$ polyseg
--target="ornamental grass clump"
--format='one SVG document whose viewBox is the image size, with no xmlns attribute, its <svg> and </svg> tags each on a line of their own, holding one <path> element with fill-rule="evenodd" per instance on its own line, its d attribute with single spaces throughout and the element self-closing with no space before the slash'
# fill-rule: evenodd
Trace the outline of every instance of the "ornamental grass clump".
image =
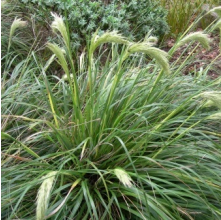
<svg viewBox="0 0 221 220">
<path fill-rule="evenodd" d="M 139 43 L 131 42 L 115 32 L 109 32 L 99 37 L 95 32 L 87 49 L 77 60 L 73 58 L 73 52 L 69 42 L 64 39 L 58 44 L 48 43 L 47 48 L 52 54 L 47 62 L 38 57 L 35 51 L 30 52 L 27 58 L 17 65 L 5 79 L 2 90 L 2 219 L 74 219 L 78 220 L 87 219 L 99 220 L 156 219 L 170 220 L 201 219 L 209 220 L 221 218 L 221 183 L 220 179 L 221 161 L 221 143 L 220 134 L 221 122 L 211 117 L 218 113 L 216 105 L 205 109 L 205 98 L 215 100 L 208 93 L 218 94 L 221 86 L 218 80 L 209 80 L 205 76 L 206 70 L 200 75 L 181 75 L 178 66 L 170 67 L 166 52 L 154 47 L 151 38 Z M 105 63 L 103 59 L 103 43 L 108 43 L 108 38 L 113 47 Z M 61 77 L 55 76 L 52 68 L 55 62 L 59 63 L 63 73 Z M 79 62 L 79 69 L 72 62 Z M 59 24 L 65 25 L 59 18 Z M 150 56 L 153 60 L 147 59 L 146 55 Z M 69 32 L 62 25 L 62 30 Z M 117 45 L 123 43 L 123 47 Z"/>
</svg>

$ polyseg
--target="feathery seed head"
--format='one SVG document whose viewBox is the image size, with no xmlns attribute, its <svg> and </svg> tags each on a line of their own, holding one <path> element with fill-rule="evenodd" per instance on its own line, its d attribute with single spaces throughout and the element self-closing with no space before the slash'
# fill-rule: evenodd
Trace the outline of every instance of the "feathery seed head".
<svg viewBox="0 0 221 220">
<path fill-rule="evenodd" d="M 107 43 L 112 43 L 123 44 L 128 45 L 129 43 L 129 42 L 126 38 L 119 34 L 118 33 L 117 31 L 107 32 L 100 36 L 97 35 L 97 31 L 98 32 L 97 30 L 92 38 L 91 42 L 92 52 L 93 53 L 96 48 L 102 44 Z"/>
<path fill-rule="evenodd" d="M 207 107 L 209 103 L 211 107 L 212 106 L 215 106 L 219 108 L 220 110 L 221 108 L 221 92 L 217 92 L 211 91 L 213 92 L 204 92 L 200 94 L 200 96 L 208 100 L 209 102 L 206 103 Z"/>
<path fill-rule="evenodd" d="M 167 60 L 168 54 L 168 53 L 155 47 L 153 47 L 152 48 L 151 43 L 147 42 L 144 42 L 140 43 L 134 43 L 129 46 L 128 49 L 127 53 L 125 54 L 124 59 L 126 59 L 130 54 L 138 52 L 140 53 L 144 53 L 151 57 L 152 58 L 156 59 L 157 62 L 163 69 L 167 74 L 170 72 L 168 58 Z"/>
<path fill-rule="evenodd" d="M 69 40 L 65 24 L 64 23 L 63 18 L 54 13 L 51 12 L 51 14 L 54 18 L 54 20 L 51 25 L 52 30 L 55 32 L 58 32 L 56 31 L 60 32 L 61 36 L 62 35 L 64 42 L 68 48 L 69 44 Z"/>
<path fill-rule="evenodd" d="M 57 173 L 56 171 L 52 171 L 42 178 L 43 179 L 44 179 L 38 191 L 37 200 L 36 217 L 37 220 L 41 220 L 45 219 L 46 209 L 47 211 L 49 199 L 51 190 L 55 177 Z"/>
<path fill-rule="evenodd" d="M 214 106 L 214 102 L 210 100 L 207 100 L 203 106 L 204 107 L 210 107 Z"/>
<path fill-rule="evenodd" d="M 120 181 L 122 184 L 123 182 L 123 185 L 127 187 L 131 187 L 132 185 L 132 180 L 128 173 L 124 170 L 121 168 L 115 168 L 114 171 L 115 174 Z"/>
<path fill-rule="evenodd" d="M 9 38 L 10 38 L 9 41 L 11 41 L 12 37 L 14 34 L 16 30 L 16 29 L 24 27 L 28 24 L 27 23 L 26 21 L 22 21 L 19 17 L 19 19 L 15 18 L 12 24 L 10 29 L 10 33 Z"/>
<path fill-rule="evenodd" d="M 204 32 L 198 31 L 200 32 L 196 32 L 189 34 L 179 41 L 175 46 L 175 50 L 181 46 L 183 46 L 183 45 L 192 41 L 198 41 L 204 48 L 209 49 L 210 47 L 210 45 L 209 45 L 211 41 L 208 35 L 203 33 Z"/>
<path fill-rule="evenodd" d="M 221 112 L 219 112 L 214 114 L 213 114 L 208 117 L 208 119 L 217 120 L 221 120 Z"/>
<path fill-rule="evenodd" d="M 155 47 L 153 47 L 152 48 L 151 43 L 147 42 L 144 42 L 140 43 L 135 43 L 131 44 L 131 45 L 128 50 L 130 53 L 141 52 L 146 53 L 150 53 L 150 56 L 152 51 L 153 51 L 157 53 L 159 53 L 159 55 L 161 55 L 165 57 L 169 56 L 168 55 L 167 52 L 166 52 Z"/>
<path fill-rule="evenodd" d="M 20 27 L 24 27 L 28 24 L 27 23 L 26 21 L 22 21 L 19 17 L 19 19 L 15 18 L 11 26 L 11 30 L 13 30 L 13 34 L 15 30 Z"/>
<path fill-rule="evenodd" d="M 64 54 L 65 52 L 63 48 L 61 48 L 56 44 L 51 43 L 47 43 L 47 47 L 55 54 L 58 59 L 60 64 L 67 75 L 69 72 L 68 67 Z"/>
<path fill-rule="evenodd" d="M 150 37 L 146 37 L 144 40 L 144 42 L 148 42 L 147 43 L 151 45 L 149 46 L 153 46 L 157 44 L 158 40 L 158 38 L 153 36 L 148 36 Z"/>
</svg>

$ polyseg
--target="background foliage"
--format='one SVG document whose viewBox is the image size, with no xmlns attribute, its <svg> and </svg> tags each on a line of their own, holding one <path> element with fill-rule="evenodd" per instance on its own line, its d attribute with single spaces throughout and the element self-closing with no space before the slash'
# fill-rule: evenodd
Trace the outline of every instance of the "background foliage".
<svg viewBox="0 0 221 220">
<path fill-rule="evenodd" d="M 168 11 L 166 20 L 170 28 L 170 32 L 168 36 L 176 37 L 187 29 L 191 24 L 199 15 L 207 13 L 212 7 L 219 6 L 221 5 L 221 1 L 219 0 L 193 0 L 195 1 L 189 0 L 159 0 L 159 2 L 163 8 L 164 8 Z M 200 23 L 197 24 L 198 28 L 202 28 L 205 29 L 211 22 L 215 20 L 214 16 L 208 15 L 209 16 L 203 18 Z M 207 8 L 207 10 L 204 9 Z"/>
<path fill-rule="evenodd" d="M 135 40 L 141 40 L 151 29 L 153 35 L 162 36 L 169 31 L 166 21 L 166 10 L 159 6 L 156 2 L 148 0 L 149 1 L 143 0 L 122 1 L 116 0 L 107 2 L 100 0 L 95 1 L 85 0 L 70 0 L 72 1 L 54 0 L 41 1 L 31 0 L 15 0 L 17 1 L 12 1 L 20 7 L 22 11 L 31 16 L 43 25 L 46 25 L 47 28 L 52 19 L 49 12 L 55 12 L 63 16 L 69 26 L 71 39 L 75 48 L 86 45 L 85 39 L 89 39 L 91 35 L 98 27 L 100 30 L 100 34 L 107 30 L 119 30 L 123 35 Z"/>
</svg>

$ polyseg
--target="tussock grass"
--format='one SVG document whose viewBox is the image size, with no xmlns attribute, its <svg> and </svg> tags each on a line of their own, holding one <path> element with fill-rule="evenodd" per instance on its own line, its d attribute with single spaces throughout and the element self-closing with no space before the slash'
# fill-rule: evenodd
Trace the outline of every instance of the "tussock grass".
<svg viewBox="0 0 221 220">
<path fill-rule="evenodd" d="M 173 65 L 170 69 L 167 53 L 156 48 L 151 44 L 157 40 L 150 37 L 139 43 L 130 42 L 115 32 L 109 32 L 99 37 L 95 33 L 87 50 L 79 59 L 79 70 L 74 67 L 67 29 L 59 16 L 55 16 L 56 24 L 51 24 L 63 37 L 59 45 L 52 43 L 47 44 L 52 53 L 51 58 L 46 62 L 37 57 L 34 51 L 24 60 L 16 66 L 11 74 L 4 78 L 2 90 L 2 128 L 3 132 L 2 149 L 2 219 L 22 218 L 27 219 L 96 219 L 162 219 L 166 220 L 201 219 L 221 219 L 221 183 L 220 179 L 221 159 L 221 143 L 220 134 L 221 122 L 216 119 L 219 113 L 218 105 L 205 108 L 208 99 L 216 103 L 215 96 L 219 101 L 220 80 L 208 80 L 205 76 L 207 69 L 193 75 L 183 76 L 180 72 L 187 61 L 179 66 Z M 102 52 L 102 44 L 110 41 L 112 45 L 112 50 L 105 64 L 100 66 L 102 55 L 92 53 L 99 48 Z M 56 60 L 64 71 L 66 79 L 55 76 L 49 71 Z M 153 58 L 153 61 L 145 62 L 145 54 Z M 119 50 L 117 43 L 123 43 L 124 47 Z M 155 60 L 162 66 L 162 70 L 155 64 Z M 166 74 L 170 70 L 171 74 Z"/>
</svg>

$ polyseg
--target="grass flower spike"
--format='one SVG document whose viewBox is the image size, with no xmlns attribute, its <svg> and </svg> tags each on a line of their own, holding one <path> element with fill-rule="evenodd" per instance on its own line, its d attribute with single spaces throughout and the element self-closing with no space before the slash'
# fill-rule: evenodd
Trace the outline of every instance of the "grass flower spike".
<svg viewBox="0 0 221 220">
<path fill-rule="evenodd" d="M 51 189 L 56 175 L 58 173 L 55 171 L 53 171 L 47 174 L 47 175 L 43 177 L 44 180 L 40 187 L 39 191 L 38 192 L 37 201 L 36 216 L 36 220 L 41 220 L 45 219 L 45 216 L 48 205 L 50 194 Z"/>
<path fill-rule="evenodd" d="M 101 44 L 108 43 L 127 44 L 125 45 L 129 44 L 129 42 L 126 38 L 119 34 L 118 33 L 117 31 L 113 31 L 111 32 L 107 32 L 100 36 L 97 35 L 97 33 L 96 31 L 93 37 L 92 36 L 91 45 L 91 53 L 93 53 L 97 47 L 101 45 Z"/>
<path fill-rule="evenodd" d="M 153 36 L 151 36 L 149 37 L 144 39 L 144 41 L 148 42 L 148 43 L 152 45 L 150 46 L 153 46 L 157 44 L 158 40 L 158 38 Z"/>
<path fill-rule="evenodd" d="M 208 35 L 203 33 L 204 32 L 198 31 L 200 32 L 196 32 L 189 34 L 179 41 L 175 46 L 174 50 L 175 50 L 187 43 L 191 42 L 192 41 L 196 41 L 200 43 L 205 49 L 209 49 L 210 48 L 210 44 L 209 46 L 211 40 L 209 39 Z"/>
<path fill-rule="evenodd" d="M 69 47 L 69 39 L 66 27 L 62 18 L 63 17 L 61 17 L 54 13 L 51 13 L 51 14 L 54 18 L 54 20 L 51 25 L 51 27 L 54 32 L 58 31 L 62 35 L 64 42 L 67 47 Z"/>
<path fill-rule="evenodd" d="M 16 17 L 12 24 L 10 29 L 9 42 L 8 48 L 10 48 L 11 44 L 11 41 L 14 34 L 16 30 L 16 29 L 24 27 L 28 24 L 27 23 L 26 21 L 23 21 L 19 18 L 18 20 Z"/>
<path fill-rule="evenodd" d="M 211 91 L 213 92 L 205 92 L 200 95 L 202 97 L 208 100 L 211 104 L 211 106 L 215 106 L 219 108 L 221 111 L 221 92 L 215 92 Z"/>
<path fill-rule="evenodd" d="M 137 53 L 144 53 L 151 57 L 152 58 L 154 58 L 157 62 L 163 69 L 167 74 L 170 73 L 169 63 L 167 57 L 168 57 L 168 53 L 162 50 L 155 47 L 152 47 L 152 43 L 148 42 L 143 42 L 141 43 L 134 43 L 129 46 L 126 54 L 124 58 L 125 60 L 130 54 Z"/>
<path fill-rule="evenodd" d="M 131 186 L 132 188 L 132 180 L 128 173 L 124 170 L 121 168 L 115 168 L 114 171 L 115 174 L 120 181 L 122 184 L 123 182 L 123 185 L 130 188 Z"/>
<path fill-rule="evenodd" d="M 220 120 L 221 122 L 221 112 L 217 112 L 219 113 L 215 113 L 208 117 L 208 119 L 215 120 Z"/>
<path fill-rule="evenodd" d="M 66 74 L 70 73 L 69 72 L 68 67 L 68 65 L 65 58 L 64 54 L 64 50 L 57 45 L 56 44 L 48 43 L 47 46 L 56 56 L 57 57 L 59 62 Z"/>
</svg>

